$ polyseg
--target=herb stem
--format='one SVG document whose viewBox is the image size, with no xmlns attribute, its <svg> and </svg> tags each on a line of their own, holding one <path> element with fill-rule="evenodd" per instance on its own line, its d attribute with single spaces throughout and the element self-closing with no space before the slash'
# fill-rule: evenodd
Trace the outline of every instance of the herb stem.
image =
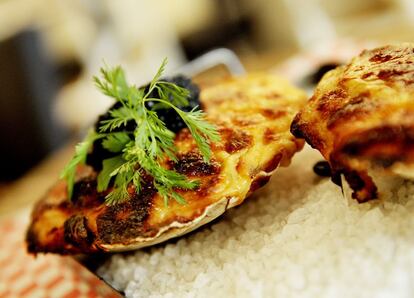
<svg viewBox="0 0 414 298">
<path fill-rule="evenodd" d="M 167 205 L 170 198 L 180 203 L 185 203 L 184 198 L 176 191 L 196 188 L 199 182 L 189 180 L 186 176 L 164 167 L 161 162 L 167 158 L 172 161 L 177 161 L 174 141 L 175 135 L 158 116 L 157 111 L 161 109 L 172 109 L 177 112 L 190 131 L 206 162 L 211 155 L 209 141 L 215 141 L 219 139 L 215 126 L 205 121 L 205 115 L 202 111 L 194 109 L 188 112 L 183 111 L 179 107 L 188 106 L 189 90 L 169 82 L 159 81 L 167 63 L 165 59 L 148 87 L 138 88 L 127 83 L 123 70 L 119 66 L 112 69 L 105 68 L 101 69 L 102 78 L 94 77 L 95 84 L 104 94 L 113 98 L 123 106 L 110 109 L 108 119 L 102 120 L 98 125 L 99 132 L 94 131 L 88 134 L 84 141 L 77 146 L 75 155 L 62 172 L 62 176 L 66 179 L 68 187 L 68 196 L 71 197 L 75 178 L 76 169 L 79 164 L 84 164 L 92 146 L 96 140 L 102 139 L 102 147 L 109 152 L 114 153 L 112 157 L 102 160 L 102 170 L 98 173 L 97 182 L 97 191 L 102 192 L 107 190 L 111 183 L 112 188 L 106 197 L 106 204 L 112 204 L 118 203 L 130 197 L 128 190 L 131 183 L 135 186 L 135 192 L 140 193 L 143 175 L 148 175 L 152 177 L 152 183 Z M 131 131 L 121 130 L 133 121 L 136 125 L 135 130 Z M 145 104 L 150 101 L 157 103 L 150 108 Z M 156 97 L 151 93 L 157 93 Z"/>
</svg>

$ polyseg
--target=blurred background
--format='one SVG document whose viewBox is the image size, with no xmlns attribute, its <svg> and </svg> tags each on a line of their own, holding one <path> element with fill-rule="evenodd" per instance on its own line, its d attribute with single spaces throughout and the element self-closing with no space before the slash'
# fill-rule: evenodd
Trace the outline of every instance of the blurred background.
<svg viewBox="0 0 414 298">
<path fill-rule="evenodd" d="M 56 149 L 61 147 L 94 121 L 97 115 L 105 110 L 111 103 L 93 87 L 92 78 L 104 61 L 109 65 L 121 64 L 126 68 L 129 78 L 139 85 L 146 82 L 157 68 L 164 57 L 168 57 L 170 71 L 213 48 L 226 47 L 236 52 L 248 70 L 253 71 L 267 69 L 293 54 L 302 52 L 312 47 L 340 39 L 347 38 L 385 42 L 414 40 L 414 0 L 349 0 L 345 1 L 319 0 L 146 0 L 1 0 L 0 5 L 0 156 L 1 160 L 0 187 L 20 177 Z"/>
</svg>

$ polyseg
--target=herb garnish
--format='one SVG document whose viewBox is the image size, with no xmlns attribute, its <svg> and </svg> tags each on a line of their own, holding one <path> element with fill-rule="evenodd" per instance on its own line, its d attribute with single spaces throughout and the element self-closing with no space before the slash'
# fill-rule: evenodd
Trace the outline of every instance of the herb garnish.
<svg viewBox="0 0 414 298">
<path fill-rule="evenodd" d="M 127 83 L 124 72 L 121 67 L 109 68 L 101 68 L 101 74 L 102 78 L 94 77 L 95 84 L 104 94 L 115 99 L 122 106 L 109 111 L 110 118 L 99 122 L 99 132 L 91 131 L 82 143 L 77 144 L 74 156 L 61 173 L 61 178 L 65 178 L 67 182 L 68 196 L 72 197 L 76 168 L 78 164 L 84 164 L 88 153 L 96 140 L 102 139 L 102 144 L 105 149 L 119 155 L 102 161 L 103 166 L 97 177 L 97 190 L 101 192 L 108 189 L 111 180 L 113 177 L 113 188 L 106 197 L 106 203 L 110 205 L 123 201 L 129 197 L 129 186 L 133 185 L 138 194 L 141 190 L 141 180 L 144 175 L 150 175 L 153 179 L 154 186 L 167 204 L 171 198 L 182 204 L 186 201 L 175 189 L 193 189 L 198 186 L 198 181 L 189 181 L 186 176 L 161 166 L 161 162 L 167 158 L 176 162 L 176 149 L 174 145 L 174 134 L 157 115 L 157 109 L 173 108 L 183 120 L 187 126 L 206 162 L 210 160 L 210 141 L 219 141 L 220 138 L 215 126 L 205 121 L 205 113 L 195 108 L 188 112 L 183 111 L 176 106 L 188 106 L 188 90 L 172 83 L 161 80 L 167 61 L 165 58 L 159 69 L 147 88 L 138 88 Z M 119 131 L 119 128 L 125 128 L 130 121 L 134 121 L 137 125 L 134 131 Z M 157 91 L 157 98 L 150 97 Z M 148 102 L 152 102 L 151 108 L 148 107 Z"/>
</svg>

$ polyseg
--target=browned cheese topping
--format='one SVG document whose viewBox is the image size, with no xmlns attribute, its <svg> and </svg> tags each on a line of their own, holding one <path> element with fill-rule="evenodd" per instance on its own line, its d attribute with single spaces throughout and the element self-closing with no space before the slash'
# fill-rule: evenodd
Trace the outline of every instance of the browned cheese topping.
<svg viewBox="0 0 414 298">
<path fill-rule="evenodd" d="M 414 44 L 406 44 L 387 46 L 371 50 L 366 50 L 356 57 L 347 65 L 339 67 L 327 73 L 321 80 L 308 104 L 295 118 L 291 127 L 291 131 L 295 136 L 303 138 L 313 147 L 319 150 L 329 162 L 334 172 L 343 174 L 353 190 L 353 197 L 361 202 L 377 198 L 377 187 L 367 172 L 378 167 L 389 169 L 397 164 L 414 164 Z"/>
<path fill-rule="evenodd" d="M 217 217 L 227 209 L 242 203 L 250 193 L 267 182 L 275 169 L 280 165 L 288 165 L 292 156 L 303 147 L 303 141 L 296 139 L 289 131 L 290 124 L 294 116 L 306 102 L 305 94 L 277 77 L 257 74 L 239 78 L 229 79 L 219 84 L 201 90 L 201 100 L 209 122 L 217 125 L 221 138 L 220 142 L 211 144 L 212 157 L 209 163 L 204 160 L 187 128 L 180 130 L 175 137 L 175 144 L 178 150 L 176 162 L 165 160 L 164 166 L 199 182 L 199 186 L 193 190 L 176 190 L 188 202 L 184 206 L 171 199 L 166 206 L 163 199 L 157 192 L 150 177 L 144 177 L 141 191 L 138 196 L 132 184 L 129 190 L 130 199 L 112 206 L 105 205 L 104 199 L 110 189 L 102 193 L 96 192 L 96 181 L 97 173 L 90 167 L 79 167 L 72 202 L 67 199 L 65 182 L 59 181 L 37 205 L 32 215 L 32 221 L 27 236 L 29 251 L 33 253 L 42 252 L 51 252 L 64 254 L 77 253 L 90 253 L 98 251 L 124 251 L 154 244 L 184 234 Z"/>
</svg>

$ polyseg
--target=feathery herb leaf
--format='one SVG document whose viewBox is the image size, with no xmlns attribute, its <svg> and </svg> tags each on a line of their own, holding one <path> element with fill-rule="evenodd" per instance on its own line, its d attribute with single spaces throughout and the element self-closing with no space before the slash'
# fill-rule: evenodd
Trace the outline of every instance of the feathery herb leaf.
<svg viewBox="0 0 414 298">
<path fill-rule="evenodd" d="M 103 167 L 99 174 L 97 178 L 97 190 L 100 192 L 106 190 L 112 177 L 114 176 L 114 171 L 116 171 L 119 167 L 125 163 L 125 161 L 122 157 L 122 156 L 119 155 L 112 158 L 106 159 L 103 162 Z"/>
<path fill-rule="evenodd" d="M 103 148 L 104 148 L 109 151 L 115 153 L 121 152 L 123 149 L 131 140 L 130 136 L 125 132 L 120 132 L 108 135 L 104 140 L 103 138 L 102 144 Z"/>
<path fill-rule="evenodd" d="M 100 137 L 100 136 L 93 131 L 90 131 L 84 140 L 84 141 L 76 145 L 75 149 L 75 153 L 73 157 L 69 163 L 65 167 L 61 173 L 60 178 L 62 179 L 66 179 L 67 183 L 68 195 L 71 199 L 73 191 L 73 187 L 75 179 L 76 169 L 78 164 L 84 164 L 86 160 L 87 155 L 94 141 Z"/>
<path fill-rule="evenodd" d="M 102 145 L 107 151 L 119 154 L 114 157 L 103 160 L 102 168 L 97 178 L 97 190 L 101 192 L 107 190 L 112 181 L 113 186 L 106 198 L 106 203 L 110 205 L 121 202 L 129 198 L 131 190 L 140 193 L 143 176 L 151 176 L 153 185 L 164 199 L 166 205 L 171 198 L 184 205 L 186 200 L 176 191 L 180 189 L 193 189 L 198 186 L 198 181 L 189 181 L 186 176 L 161 166 L 165 159 L 176 160 L 174 141 L 175 134 L 167 128 L 164 122 L 158 117 L 157 110 L 169 108 L 174 109 L 188 127 L 205 161 L 209 161 L 211 156 L 210 147 L 210 141 L 217 142 L 220 138 L 215 126 L 205 120 L 205 115 L 201 110 L 193 109 L 188 113 L 177 107 L 184 107 L 189 105 L 188 99 L 189 91 L 175 84 L 160 80 L 168 60 L 164 60 L 148 87 L 139 88 L 128 84 L 123 70 L 119 67 L 112 68 L 106 67 L 101 69 L 101 78 L 94 77 L 95 84 L 104 94 L 114 99 L 122 105 L 109 111 L 109 118 L 98 123 L 99 133 L 94 132 L 89 134 L 84 141 L 77 146 L 75 155 L 61 174 L 67 180 L 69 197 L 72 196 L 74 179 L 77 165 L 85 163 L 87 155 L 96 139 L 102 138 Z M 134 131 L 125 131 L 127 124 L 129 129 L 131 122 L 135 127 Z"/>
</svg>

